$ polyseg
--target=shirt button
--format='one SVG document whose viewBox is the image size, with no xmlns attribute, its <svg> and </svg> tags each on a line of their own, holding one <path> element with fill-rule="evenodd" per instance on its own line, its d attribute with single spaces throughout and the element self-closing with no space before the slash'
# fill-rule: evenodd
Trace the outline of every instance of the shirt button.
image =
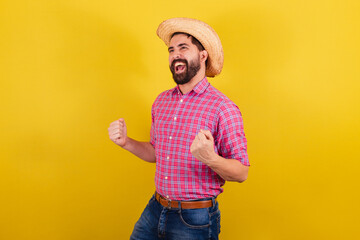
<svg viewBox="0 0 360 240">
<path fill-rule="evenodd" d="M 171 140 L 172 138 L 170 135 L 169 139 Z"/>
<path fill-rule="evenodd" d="M 180 102 L 183 102 L 183 99 L 180 99 Z"/>
<path fill-rule="evenodd" d="M 165 179 L 166 180 L 169 178 L 166 176 Z"/>
<path fill-rule="evenodd" d="M 174 121 L 175 120 L 178 118 L 174 117 Z"/>
<path fill-rule="evenodd" d="M 168 194 L 166 197 L 167 198 L 169 198 Z"/>
<path fill-rule="evenodd" d="M 167 156 L 167 159 L 169 159 L 169 156 Z"/>
</svg>

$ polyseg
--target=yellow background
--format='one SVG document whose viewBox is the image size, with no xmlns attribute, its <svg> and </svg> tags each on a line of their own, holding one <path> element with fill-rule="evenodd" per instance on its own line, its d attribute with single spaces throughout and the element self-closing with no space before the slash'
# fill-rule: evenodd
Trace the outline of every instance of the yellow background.
<svg viewBox="0 0 360 240">
<path fill-rule="evenodd" d="M 148 1 L 101 0 L 93 1 L 1 0 L 0 5 L 0 98 L 1 110 L 0 127 L 1 133 L 0 152 L 0 240 L 105 240 L 128 239 L 134 225 L 154 190 L 154 165 L 142 161 L 121 149 L 109 140 L 107 129 L 111 122 L 121 117 L 126 118 L 129 135 L 139 140 L 149 141 L 151 104 L 159 93 L 174 86 L 168 66 L 166 45 L 154 34 L 158 24 L 167 18 L 180 16 L 198 18 L 212 25 L 222 40 L 225 56 L 223 74 L 209 81 L 237 104 L 243 114 L 251 166 L 248 180 L 241 184 L 228 182 L 225 186 L 225 192 L 219 197 L 222 214 L 222 228 L 221 239 L 274 239 L 360 239 L 359 183 L 360 157 L 359 149 L 360 87 L 360 5 L 358 0 L 299 0 L 293 1 L 271 0 L 256 0 L 220 1 L 216 0 Z"/>
</svg>

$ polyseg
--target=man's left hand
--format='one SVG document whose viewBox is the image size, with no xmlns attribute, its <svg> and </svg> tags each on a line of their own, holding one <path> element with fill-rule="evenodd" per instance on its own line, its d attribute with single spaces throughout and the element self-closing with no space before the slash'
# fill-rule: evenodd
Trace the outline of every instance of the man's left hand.
<svg viewBox="0 0 360 240">
<path fill-rule="evenodd" d="M 214 150 L 214 139 L 210 131 L 208 130 L 200 130 L 200 131 L 195 137 L 190 147 L 190 151 L 195 158 L 207 165 L 213 160 L 216 154 Z"/>
</svg>

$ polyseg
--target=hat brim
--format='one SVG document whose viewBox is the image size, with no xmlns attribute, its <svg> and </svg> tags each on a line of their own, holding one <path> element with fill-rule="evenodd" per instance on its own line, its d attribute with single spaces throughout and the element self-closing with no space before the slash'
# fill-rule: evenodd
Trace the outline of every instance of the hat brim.
<svg viewBox="0 0 360 240">
<path fill-rule="evenodd" d="M 196 19 L 186 18 L 172 18 L 162 22 L 159 26 L 157 30 L 157 34 L 159 38 L 163 40 L 167 47 L 169 47 L 171 38 L 172 35 L 177 32 L 183 32 L 191 35 L 197 39 L 203 46 L 208 53 L 208 58 L 207 62 L 206 73 L 205 73 L 207 77 L 214 77 L 220 74 L 223 66 L 224 57 L 223 50 L 220 39 L 215 31 L 207 24 L 201 21 Z"/>
</svg>

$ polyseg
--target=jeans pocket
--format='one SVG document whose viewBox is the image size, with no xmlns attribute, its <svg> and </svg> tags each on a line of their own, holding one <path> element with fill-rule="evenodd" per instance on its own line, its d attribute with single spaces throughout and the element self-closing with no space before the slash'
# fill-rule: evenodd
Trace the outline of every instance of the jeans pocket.
<svg viewBox="0 0 360 240">
<path fill-rule="evenodd" d="M 202 228 L 209 227 L 210 225 L 210 216 L 208 208 L 201 208 L 199 209 L 181 209 L 180 208 L 179 213 L 181 220 L 187 227 L 192 228 Z"/>
</svg>

